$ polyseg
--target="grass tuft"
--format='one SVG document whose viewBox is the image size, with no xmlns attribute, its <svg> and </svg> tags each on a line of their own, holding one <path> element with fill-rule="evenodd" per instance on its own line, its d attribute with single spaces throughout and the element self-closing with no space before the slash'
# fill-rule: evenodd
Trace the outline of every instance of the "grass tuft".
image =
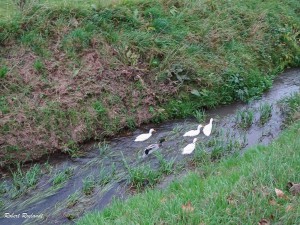
<svg viewBox="0 0 300 225">
<path fill-rule="evenodd" d="M 259 146 L 251 148 L 243 155 L 232 155 L 219 162 L 207 162 L 203 164 L 194 172 L 189 173 L 182 180 L 173 182 L 163 190 L 150 190 L 144 193 L 131 197 L 124 202 L 120 200 L 115 201 L 112 205 L 100 212 L 87 214 L 77 221 L 77 225 L 86 224 L 112 224 L 121 222 L 125 224 L 130 223 L 138 224 L 142 223 L 149 224 L 163 223 L 180 224 L 256 224 L 264 218 L 273 223 L 296 224 L 300 223 L 298 213 L 300 205 L 300 199 L 290 193 L 286 187 L 289 181 L 298 182 L 299 178 L 299 167 L 300 154 L 296 154 L 300 149 L 300 142 L 299 135 L 300 123 L 297 122 L 280 136 L 278 140 L 268 146 Z M 283 190 L 285 198 L 276 197 L 275 188 Z"/>
<path fill-rule="evenodd" d="M 95 187 L 95 181 L 93 176 L 91 175 L 89 176 L 84 179 L 83 179 L 82 183 L 83 181 L 83 185 L 82 190 L 85 195 L 91 195 Z"/>
<path fill-rule="evenodd" d="M 263 125 L 271 118 L 272 114 L 272 106 L 270 104 L 266 103 L 265 104 L 261 104 L 259 108 L 260 116 L 260 124 Z"/>
<path fill-rule="evenodd" d="M 253 124 L 254 116 L 254 111 L 250 109 L 246 109 L 248 110 L 239 110 L 237 113 L 236 117 L 236 121 L 239 127 L 244 128 L 242 129 L 246 129 L 248 128 Z"/>
</svg>

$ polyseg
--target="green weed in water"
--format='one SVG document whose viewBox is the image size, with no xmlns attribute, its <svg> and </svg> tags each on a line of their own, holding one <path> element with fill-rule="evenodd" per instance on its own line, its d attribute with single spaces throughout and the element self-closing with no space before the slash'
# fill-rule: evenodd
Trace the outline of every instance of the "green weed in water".
<svg viewBox="0 0 300 225">
<path fill-rule="evenodd" d="M 285 126 L 286 126 L 300 119 L 300 93 L 295 93 L 290 96 L 279 101 L 279 103 L 281 110 L 285 117 Z"/>
<path fill-rule="evenodd" d="M 192 161 L 196 166 L 200 166 L 204 164 L 208 164 L 206 163 L 210 162 L 210 158 L 211 159 L 210 153 L 209 153 L 204 150 L 206 148 L 201 144 L 197 144 L 195 149 L 194 152 L 194 153 Z"/>
<path fill-rule="evenodd" d="M 204 110 L 196 110 L 194 114 L 194 116 L 200 124 L 201 123 L 202 123 L 206 121 L 207 116 Z"/>
<path fill-rule="evenodd" d="M 99 142 L 98 145 L 99 152 L 100 156 L 104 156 L 107 152 L 108 154 L 109 149 L 110 151 L 110 147 L 104 140 L 103 142 Z"/>
<path fill-rule="evenodd" d="M 66 182 L 68 178 L 72 176 L 73 170 L 72 168 L 68 168 L 63 171 L 56 174 L 52 181 L 52 183 L 54 186 L 59 185 Z"/>
<path fill-rule="evenodd" d="M 19 163 L 17 166 L 17 170 L 14 172 L 12 172 L 12 189 L 11 187 L 9 191 L 11 197 L 14 198 L 18 197 L 23 194 L 30 188 L 34 188 L 38 181 L 39 176 L 40 178 L 41 173 L 41 169 L 39 165 L 37 164 L 36 164 L 33 166 L 25 173 L 21 170 L 20 165 Z"/>
<path fill-rule="evenodd" d="M 254 118 L 254 111 L 250 109 L 246 110 L 239 110 L 237 113 L 236 117 L 236 121 L 239 127 L 244 128 L 242 129 L 246 129 L 248 128 L 252 125 Z"/>
<path fill-rule="evenodd" d="M 72 194 L 68 196 L 67 203 L 67 207 L 70 208 L 74 206 L 75 206 L 78 201 L 80 196 L 80 192 L 77 191 Z"/>
<path fill-rule="evenodd" d="M 85 195 L 91 195 L 93 191 L 93 190 L 95 187 L 95 183 L 94 176 L 91 175 L 87 177 L 83 180 L 83 185 L 82 190 Z"/>
<path fill-rule="evenodd" d="M 159 171 L 160 173 L 168 175 L 173 173 L 174 169 L 175 162 L 175 158 L 168 160 L 164 159 L 163 155 L 161 153 L 157 152 L 154 153 L 159 162 L 160 166 L 159 167 Z"/>
<path fill-rule="evenodd" d="M 138 189 L 140 189 L 146 186 L 152 186 L 158 182 L 160 175 L 160 174 L 152 169 L 151 168 L 148 164 L 148 166 L 140 165 L 142 166 L 133 167 L 128 170 L 129 176 L 129 181 L 132 186 Z"/>
<path fill-rule="evenodd" d="M 272 115 L 272 106 L 270 104 L 266 103 L 259 105 L 260 119 L 260 124 L 263 125 L 269 120 Z"/>
<path fill-rule="evenodd" d="M 113 174 L 109 174 L 109 171 L 103 166 L 102 165 L 99 171 L 99 175 L 98 184 L 99 182 L 100 186 L 103 186 L 109 183 L 113 178 L 113 176 L 112 178 Z"/>
</svg>

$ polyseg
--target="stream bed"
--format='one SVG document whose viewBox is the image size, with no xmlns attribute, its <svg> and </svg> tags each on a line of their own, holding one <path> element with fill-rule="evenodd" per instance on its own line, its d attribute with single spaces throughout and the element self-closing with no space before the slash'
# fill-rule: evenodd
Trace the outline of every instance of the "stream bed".
<svg viewBox="0 0 300 225">
<path fill-rule="evenodd" d="M 9 191 L 12 187 L 13 179 L 8 176 L 0 179 L 5 182 L 7 190 L 0 198 L 4 202 L 4 206 L 0 209 L 0 224 L 72 224 L 84 213 L 95 210 L 100 211 L 110 204 L 113 199 L 125 199 L 136 191 L 129 183 L 130 178 L 129 171 L 138 170 L 138 168 L 157 170 L 161 167 L 162 162 L 168 163 L 175 171 L 169 175 L 164 175 L 156 186 L 158 188 L 164 188 L 179 173 L 186 170 L 191 161 L 199 151 L 210 152 L 217 159 L 223 155 L 235 152 L 243 153 L 248 147 L 259 144 L 268 144 L 281 133 L 284 123 L 284 115 L 280 101 L 299 91 L 300 83 L 300 69 L 290 69 L 278 76 L 274 82 L 273 87 L 260 98 L 247 104 L 239 103 L 219 107 L 205 112 L 205 119 L 202 124 L 207 124 L 210 118 L 214 118 L 212 134 L 208 137 L 203 135 L 202 130 L 198 136 L 197 147 L 191 155 L 182 155 L 181 151 L 185 146 L 193 141 L 193 137 L 185 137 L 181 136 L 187 131 L 197 129 L 199 122 L 195 119 L 175 120 L 159 124 L 148 124 L 132 132 L 98 143 L 90 143 L 83 147 L 83 156 L 74 158 L 64 154 L 57 154 L 50 156 L 46 163 L 42 163 L 40 177 L 35 187 L 26 191 L 19 196 L 13 196 Z M 157 154 L 151 154 L 146 157 L 142 158 L 144 148 L 151 144 L 158 143 L 160 139 L 165 139 L 161 148 L 157 150 Z M 142 133 L 147 133 L 151 127 L 157 131 L 147 140 L 143 142 L 134 142 L 135 137 Z M 265 112 L 265 110 L 271 109 L 269 116 L 262 118 Z M 4 213 L 9 213 L 13 218 L 5 218 Z"/>
</svg>

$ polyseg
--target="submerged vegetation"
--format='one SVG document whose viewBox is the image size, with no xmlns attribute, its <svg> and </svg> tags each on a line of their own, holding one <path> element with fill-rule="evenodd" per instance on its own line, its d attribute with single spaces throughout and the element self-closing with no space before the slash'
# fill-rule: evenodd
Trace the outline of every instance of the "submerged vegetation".
<svg viewBox="0 0 300 225">
<path fill-rule="evenodd" d="M 254 118 L 254 111 L 251 109 L 247 109 L 245 110 L 240 110 L 237 112 L 236 121 L 239 127 L 244 128 L 242 129 L 246 129 L 248 128 L 252 125 Z"/>
<path fill-rule="evenodd" d="M 266 103 L 265 104 L 261 104 L 259 108 L 260 116 L 260 124 L 263 125 L 269 120 L 272 115 L 272 106 L 270 104 Z"/>
<path fill-rule="evenodd" d="M 195 127 L 198 123 L 196 121 L 192 124 L 186 122 L 174 123 L 171 130 L 168 124 L 165 129 L 159 128 L 160 134 L 166 138 L 166 143 L 157 151 L 145 158 L 141 158 L 142 147 L 132 146 L 133 139 L 132 135 L 127 141 L 116 144 L 118 139 L 111 142 L 96 142 L 93 147 L 94 151 L 85 157 L 76 159 L 69 159 L 66 164 L 57 165 L 53 168 L 48 162 L 44 165 L 34 165 L 26 170 L 21 169 L 21 165 L 17 168 L 17 172 L 11 170 L 11 179 L 0 180 L 0 209 L 7 210 L 21 211 L 38 205 L 40 213 L 51 211 L 48 219 L 53 218 L 60 221 L 73 220 L 81 216 L 92 209 L 102 210 L 103 205 L 107 206 L 110 196 L 119 196 L 115 193 L 116 189 L 127 189 L 121 192 L 126 197 L 128 193 L 140 192 L 139 196 L 151 192 L 151 188 L 156 187 L 168 190 L 166 186 L 174 179 L 182 177 L 187 171 L 196 169 L 198 179 L 204 182 L 212 176 L 219 177 L 226 171 L 231 169 L 226 166 L 218 171 L 213 170 L 228 160 L 241 161 L 239 157 L 249 142 L 249 136 L 258 126 L 263 132 L 257 138 L 257 143 L 261 143 L 261 138 L 271 129 L 268 125 L 276 123 L 279 127 L 285 116 L 290 121 L 287 125 L 298 119 L 294 116 L 299 112 L 299 93 L 289 96 L 286 92 L 283 100 L 273 99 L 270 103 L 273 115 L 270 119 L 270 123 L 265 125 L 259 124 L 262 113 L 262 105 L 267 105 L 265 97 L 258 101 L 253 102 L 251 110 L 255 111 L 255 117 L 249 130 L 239 129 L 237 121 L 232 120 L 233 112 L 228 117 L 215 119 L 212 135 L 208 137 L 200 134 L 195 150 L 192 155 L 181 157 L 181 148 L 191 141 L 179 138 L 191 125 Z M 105 217 L 108 221 L 103 222 L 101 218 L 86 216 L 88 220 L 98 220 L 91 223 L 96 224 L 117 223 L 109 217 Z M 181 199 L 188 200 L 181 205 L 184 209 L 188 204 L 189 192 L 184 192 Z M 282 106 L 283 112 L 277 118 L 274 112 L 279 112 L 278 104 Z M 189 186 L 184 186 L 192 191 L 198 187 L 193 187 L 194 182 L 189 182 Z M 244 176 L 239 173 L 234 175 L 235 181 Z M 15 188 L 16 184 L 22 184 L 22 191 Z M 224 178 L 221 185 L 226 186 L 229 181 Z M 231 201 L 233 197 L 225 195 L 222 198 Z M 220 185 L 213 181 L 206 185 Z M 273 151 L 273 144 L 266 153 Z M 256 151 L 261 151 L 265 147 L 258 147 Z M 31 222 L 41 224 L 44 220 Z M 289 143 L 296 148 L 298 144 Z M 249 105 L 244 107 L 249 111 Z M 192 208 L 195 202 L 191 200 Z M 208 198 L 213 200 L 213 195 Z M 243 167 L 247 163 L 241 163 Z M 153 218 L 149 218 L 151 224 Z M 273 89 L 278 90 L 276 85 Z M 126 142 L 131 146 L 126 146 Z M 175 213 L 179 212 L 175 208 Z M 255 174 L 250 176 L 259 176 Z M 83 222 L 89 224 L 91 222 Z"/>
<path fill-rule="evenodd" d="M 261 221 L 265 221 L 269 224 L 273 223 L 296 224 L 300 223 L 299 213 L 300 199 L 296 196 L 286 187 L 289 182 L 299 183 L 300 138 L 299 140 L 300 123 L 297 122 L 280 136 L 281 137 L 269 146 L 258 146 L 250 149 L 242 155 L 235 154 L 216 162 L 210 160 L 210 154 L 198 148 L 195 153 L 196 170 L 178 181 L 173 181 L 167 188 L 150 190 L 142 194 L 131 197 L 124 202 L 119 200 L 101 212 L 95 212 L 87 214 L 77 222 L 78 225 L 85 224 L 201 224 L 257 224 Z M 278 195 L 278 189 L 284 193 Z"/>
<path fill-rule="evenodd" d="M 279 104 L 280 104 L 282 112 L 285 114 L 285 126 L 287 126 L 291 124 L 291 123 L 295 121 L 300 120 L 300 94 L 299 92 L 293 94 L 289 97 L 281 100 Z"/>
<path fill-rule="evenodd" d="M 43 3 L 36 3 L 19 13 L 13 13 L 9 20 L 0 19 L 0 118 L 0 165 L 39 158 L 43 155 L 58 150 L 65 151 L 77 157 L 77 145 L 88 139 L 113 135 L 123 128 L 133 128 L 147 121 L 159 122 L 166 119 L 195 115 L 201 121 L 201 108 L 208 108 L 238 100 L 247 101 L 260 95 L 265 90 L 271 87 L 274 76 L 288 66 L 300 65 L 299 30 L 300 19 L 299 15 L 300 3 L 296 0 L 291 0 L 285 3 L 275 0 L 264 2 L 253 0 L 243 1 L 172 1 L 162 0 L 144 1 L 121 1 L 108 7 L 99 4 L 67 5 L 51 4 L 47 7 L 43 7 Z"/>
<path fill-rule="evenodd" d="M 160 122 L 168 119 L 194 116 L 198 122 L 204 124 L 207 118 L 206 109 L 236 101 L 248 102 L 259 97 L 263 92 L 271 87 L 274 77 L 285 68 L 300 65 L 300 2 L 296 0 L 281 1 L 275 0 L 264 1 L 250 0 L 245 1 L 169 0 L 101 0 L 75 1 L 41 0 L 14 1 L 4 0 L 0 2 L 0 167 L 7 166 L 11 180 L 1 174 L 0 189 L 0 211 L 13 209 L 20 210 L 50 197 L 57 201 L 52 208 L 51 217 L 60 216 L 73 220 L 92 208 L 96 201 L 103 197 L 117 183 L 127 183 L 133 190 L 146 192 L 124 202 L 116 201 L 101 213 L 86 215 L 78 224 L 136 223 L 163 224 L 200 224 L 204 223 L 223 224 L 229 220 L 233 223 L 257 223 L 263 218 L 272 222 L 299 224 L 299 199 L 287 193 L 284 199 L 277 199 L 273 189 L 278 188 L 285 191 L 284 187 L 288 181 L 299 182 L 299 125 L 299 121 L 276 142 L 267 147 L 259 146 L 240 156 L 240 152 L 247 144 L 246 136 L 238 136 L 227 129 L 213 130 L 213 135 L 198 142 L 193 154 L 183 162 L 155 151 L 151 156 L 157 161 L 155 166 L 146 160 L 139 164 L 129 160 L 117 161 L 121 158 L 103 138 L 117 133 L 124 128 L 130 131 L 147 122 Z M 88 139 L 97 139 L 98 156 L 81 166 L 60 168 L 52 173 L 40 165 L 34 164 L 26 170 L 22 165 L 55 151 L 62 151 L 76 158 L 82 154 L 79 145 Z M 235 121 L 239 131 L 246 132 L 257 124 L 263 127 L 272 118 L 272 105 L 266 103 L 254 110 L 250 108 L 237 113 Z M 285 125 L 291 125 L 300 119 L 300 96 L 298 92 L 279 103 L 286 119 Z M 159 185 L 165 176 L 175 176 L 186 167 L 196 170 L 181 181 L 176 181 L 163 191 L 146 189 Z M 186 127 L 177 125 L 167 136 L 168 141 L 178 140 Z M 166 147 L 166 151 L 180 150 L 187 140 L 181 138 L 176 147 Z M 261 136 L 269 134 L 267 129 Z"/>
</svg>

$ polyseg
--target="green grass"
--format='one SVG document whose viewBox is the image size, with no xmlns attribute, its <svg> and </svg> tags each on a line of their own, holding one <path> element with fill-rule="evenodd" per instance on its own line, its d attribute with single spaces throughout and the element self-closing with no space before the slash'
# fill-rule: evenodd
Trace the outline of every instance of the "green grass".
<svg viewBox="0 0 300 225">
<path fill-rule="evenodd" d="M 74 156 L 78 155 L 78 144 L 90 139 L 101 139 L 105 136 L 111 136 L 126 128 L 133 129 L 145 122 L 159 122 L 173 118 L 182 118 L 195 115 L 200 118 L 199 110 L 210 108 L 235 101 L 248 101 L 259 96 L 270 87 L 275 76 L 285 68 L 300 65 L 300 48 L 298 43 L 300 26 L 299 10 L 300 4 L 298 0 L 290 0 L 285 4 L 278 0 L 262 1 L 253 0 L 243 1 L 236 0 L 215 2 L 200 0 L 167 1 L 167 0 L 111 1 L 112 5 L 103 6 L 107 1 L 42 1 L 34 7 L 28 7 L 21 13 L 7 1 L 0 2 L 8 9 L 5 18 L 0 18 L 0 106 L 1 114 L 5 114 L 4 124 L 0 128 L 0 137 L 2 142 L 0 165 L 35 159 L 55 150 L 65 151 Z M 30 130 L 25 130 L 24 124 L 30 124 Z M 28 146 L 28 139 L 32 140 Z"/>
<path fill-rule="evenodd" d="M 79 200 L 80 196 L 80 192 L 77 191 L 72 194 L 68 196 L 67 203 L 67 207 L 70 208 L 77 204 L 77 203 Z"/>
<path fill-rule="evenodd" d="M 99 142 L 97 148 L 98 146 L 99 151 L 99 155 L 101 156 L 105 156 L 108 152 L 109 150 L 110 152 L 110 148 L 109 144 L 107 144 L 104 140 L 103 142 Z"/>
<path fill-rule="evenodd" d="M 129 178 L 128 176 L 128 181 L 132 188 L 137 188 L 135 189 L 140 190 L 148 186 L 149 187 L 153 187 L 158 181 L 161 176 L 161 173 L 158 172 L 151 168 L 150 165 L 141 165 L 137 166 L 131 167 L 128 168 L 128 172 Z"/>
<path fill-rule="evenodd" d="M 115 174 L 114 174 L 115 172 L 113 167 L 112 170 L 111 174 L 109 174 L 109 172 L 107 168 L 106 168 L 102 165 L 100 168 L 99 173 L 99 177 L 97 181 L 97 183 L 101 186 L 103 186 L 107 184 L 112 180 L 113 180 Z M 111 166 L 114 167 L 114 165 Z"/>
<path fill-rule="evenodd" d="M 69 6 L 82 7 L 91 9 L 95 6 L 92 5 L 99 6 L 107 6 L 113 3 L 117 3 L 121 1 L 117 0 L 71 0 L 73 1 L 67 0 L 27 0 L 27 4 L 25 4 L 23 11 L 25 11 L 35 6 L 52 7 L 71 7 Z M 17 14 L 20 13 L 20 8 L 13 2 L 17 2 L 20 0 L 2 0 L 0 4 L 0 19 L 10 20 L 12 17 Z"/>
<path fill-rule="evenodd" d="M 199 123 L 202 123 L 206 121 L 206 118 L 207 116 L 204 110 L 196 110 L 194 114 L 194 116 Z"/>
<path fill-rule="evenodd" d="M 82 183 L 83 181 L 83 185 L 82 190 L 85 195 L 91 195 L 95 187 L 95 183 L 94 176 L 91 175 L 89 176 L 84 179 L 83 179 Z"/>
<path fill-rule="evenodd" d="M 287 126 L 294 122 L 295 120 L 299 120 L 300 118 L 300 93 L 298 92 L 297 92 L 286 98 L 281 100 L 279 103 L 281 110 L 283 113 L 285 117 L 285 126 Z"/>
<path fill-rule="evenodd" d="M 261 104 L 259 108 L 260 116 L 260 124 L 263 125 L 269 120 L 272 115 L 272 106 L 270 104 L 266 103 L 265 104 Z"/>
<path fill-rule="evenodd" d="M 17 164 L 17 170 L 13 172 L 12 173 L 12 185 L 9 189 L 8 191 L 11 198 L 15 198 L 20 196 L 27 192 L 30 188 L 34 188 L 37 183 L 39 178 L 41 174 L 41 169 L 39 164 L 37 164 L 33 165 L 30 169 L 25 172 L 21 170 L 21 168 L 19 164 Z"/>
<path fill-rule="evenodd" d="M 154 153 L 158 161 L 160 166 L 159 167 L 159 172 L 162 174 L 168 175 L 173 173 L 174 172 L 175 164 L 175 158 L 168 160 L 164 159 L 163 155 L 159 152 L 156 152 Z"/>
<path fill-rule="evenodd" d="M 81 225 L 86 224 L 202 224 L 257 224 L 263 217 L 273 224 L 281 223 L 288 224 L 300 224 L 300 202 L 299 197 L 291 195 L 285 187 L 289 181 L 299 183 L 300 138 L 299 140 L 300 123 L 298 122 L 281 134 L 280 138 L 268 146 L 258 146 L 250 149 L 243 155 L 234 155 L 222 160 L 218 163 L 207 162 L 198 167 L 195 172 L 191 172 L 181 180 L 172 182 L 165 190 L 148 190 L 144 193 L 130 198 L 125 201 L 116 201 L 102 212 L 96 212 L 87 214 L 76 223 Z M 278 198 L 275 193 L 275 188 L 282 190 L 287 198 Z M 191 207 L 186 209 L 189 202 Z M 200 158 L 205 158 L 204 154 Z"/>
<path fill-rule="evenodd" d="M 72 168 L 66 168 L 65 170 L 60 172 L 56 174 L 55 175 L 52 181 L 52 183 L 54 186 L 59 185 L 65 183 L 70 176 L 71 176 L 73 171 Z"/>
<path fill-rule="evenodd" d="M 245 129 L 249 128 L 253 123 L 254 119 L 254 111 L 251 109 L 248 109 L 244 110 L 240 110 L 237 112 L 236 119 L 237 125 L 242 128 Z"/>
</svg>

